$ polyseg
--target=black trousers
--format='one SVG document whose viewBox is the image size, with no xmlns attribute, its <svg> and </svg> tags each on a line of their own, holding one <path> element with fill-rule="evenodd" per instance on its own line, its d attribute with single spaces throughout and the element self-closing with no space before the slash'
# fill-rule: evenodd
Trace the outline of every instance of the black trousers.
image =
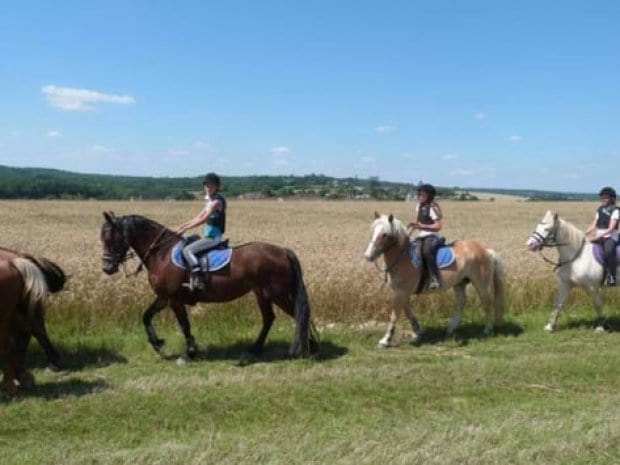
<svg viewBox="0 0 620 465">
<path fill-rule="evenodd" d="M 418 251 L 422 256 L 424 264 L 431 275 L 440 280 L 439 271 L 436 264 L 435 255 L 435 250 L 444 243 L 445 240 L 435 235 L 429 235 L 429 236 L 417 238 L 419 250 Z"/>
<path fill-rule="evenodd" d="M 600 239 L 603 246 L 605 259 L 605 264 L 607 271 L 614 279 L 616 278 L 617 264 L 617 258 L 616 251 L 617 243 L 611 238 L 604 239 Z"/>
</svg>

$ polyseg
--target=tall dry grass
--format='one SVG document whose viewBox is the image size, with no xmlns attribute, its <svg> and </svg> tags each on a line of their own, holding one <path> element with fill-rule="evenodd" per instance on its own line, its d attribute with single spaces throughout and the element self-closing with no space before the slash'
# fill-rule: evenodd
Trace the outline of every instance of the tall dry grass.
<svg viewBox="0 0 620 465">
<path fill-rule="evenodd" d="M 404 221 L 411 217 L 412 205 L 401 202 L 230 201 L 228 234 L 232 244 L 260 240 L 291 247 L 299 256 L 303 265 L 314 314 L 321 321 L 360 321 L 385 318 L 390 307 L 390 291 L 382 286 L 382 276 L 361 257 L 369 239 L 369 227 L 375 211 L 393 213 Z M 142 312 L 153 298 L 144 274 L 127 280 L 122 272 L 110 278 L 101 272 L 101 246 L 99 242 L 99 229 L 103 220 L 100 212 L 111 209 L 118 215 L 137 213 L 152 218 L 170 227 L 176 227 L 200 210 L 199 202 L 105 202 L 83 201 L 0 201 L 0 245 L 47 257 L 58 262 L 71 276 L 67 291 L 55 298 L 50 310 L 52 320 L 66 320 L 79 329 L 91 329 L 103 324 L 128 325 L 137 323 Z M 516 314 L 551 306 L 556 288 L 551 268 L 536 255 L 525 250 L 525 241 L 546 210 L 553 209 L 583 230 L 591 220 L 596 205 L 588 203 L 532 203 L 511 201 L 485 202 L 442 202 L 445 218 L 445 236 L 449 239 L 475 239 L 501 253 L 506 267 L 508 313 Z M 431 313 L 449 315 L 453 305 L 452 293 L 419 297 L 414 306 L 422 316 Z M 576 305 L 590 305 L 588 296 L 576 291 L 569 302 Z M 223 307 L 224 311 L 255 306 L 251 300 L 246 299 L 235 304 Z M 206 306 L 202 306 L 193 314 L 204 315 Z M 472 292 L 472 308 L 478 308 Z M 546 251 L 551 258 L 557 257 L 554 251 Z M 616 296 L 611 302 L 616 307 L 619 301 Z M 137 262 L 128 266 L 133 271 Z"/>
</svg>

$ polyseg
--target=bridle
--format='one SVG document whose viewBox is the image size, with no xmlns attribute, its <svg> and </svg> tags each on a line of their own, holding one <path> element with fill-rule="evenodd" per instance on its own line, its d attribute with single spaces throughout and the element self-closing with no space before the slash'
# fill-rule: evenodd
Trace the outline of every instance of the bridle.
<svg viewBox="0 0 620 465">
<path fill-rule="evenodd" d="M 408 250 L 408 247 L 405 246 L 394 262 L 381 269 L 377 263 L 376 258 L 373 262 L 378 272 L 384 274 L 383 282 L 384 286 L 388 280 L 388 275 L 400 261 L 405 254 Z M 390 223 L 390 233 L 387 238 L 386 243 L 382 250 L 377 254 L 377 258 L 383 254 L 385 258 L 385 253 L 397 245 L 398 241 L 394 234 L 394 228 L 392 223 Z M 376 243 L 376 240 L 371 240 L 371 244 Z"/>
<path fill-rule="evenodd" d="M 177 235 L 164 241 L 159 241 L 167 229 L 162 225 L 158 234 L 148 247 L 143 257 L 139 257 L 131 248 L 127 235 L 128 226 L 126 223 L 126 218 L 122 218 L 121 223 L 117 220 L 110 224 L 112 229 L 117 228 L 122 232 L 122 240 L 115 242 L 113 250 L 108 253 L 103 252 L 102 259 L 104 262 L 116 267 L 122 266 L 126 277 L 136 276 L 144 269 L 144 265 L 151 252 L 164 245 L 178 239 Z M 134 272 L 128 274 L 125 266 L 126 262 L 137 256 L 140 258 L 140 263 Z"/>
<path fill-rule="evenodd" d="M 544 261 L 554 266 L 553 270 L 554 272 L 563 266 L 574 262 L 580 255 L 586 243 L 586 239 L 583 238 L 579 248 L 571 259 L 564 261 L 559 260 L 556 262 L 547 258 L 543 253 L 543 248 L 557 247 L 569 245 L 570 244 L 557 242 L 557 227 L 555 224 L 550 233 L 546 237 L 536 231 L 532 232 L 530 236 L 533 239 L 538 243 L 539 247 L 538 252 Z"/>
</svg>

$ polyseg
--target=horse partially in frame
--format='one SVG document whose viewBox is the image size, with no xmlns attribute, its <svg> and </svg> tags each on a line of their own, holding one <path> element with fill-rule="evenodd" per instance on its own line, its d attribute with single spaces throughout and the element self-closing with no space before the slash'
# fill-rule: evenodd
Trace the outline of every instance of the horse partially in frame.
<svg viewBox="0 0 620 465">
<path fill-rule="evenodd" d="M 604 278 L 604 268 L 595 258 L 594 245 L 588 241 L 584 233 L 553 211 L 549 210 L 545 214 L 533 233 L 529 237 L 526 243 L 529 250 L 541 252 L 543 248 L 550 247 L 557 248 L 559 259 L 555 265 L 559 286 L 554 308 L 544 329 L 549 332 L 553 332 L 557 327 L 557 323 L 570 292 L 573 287 L 580 287 L 588 291 L 592 297 L 597 318 L 595 322 L 595 331 L 605 331 L 605 320 L 603 312 L 603 297 L 600 289 Z"/>
<path fill-rule="evenodd" d="M 275 318 L 273 306 L 275 304 L 295 320 L 296 329 L 289 353 L 293 357 L 310 355 L 318 351 L 318 339 L 312 328 L 310 307 L 300 262 L 297 256 L 292 250 L 261 242 L 252 242 L 233 247 L 230 263 L 224 268 L 209 273 L 206 291 L 192 292 L 184 285 L 188 280 L 188 272 L 176 266 L 172 261 L 171 250 L 182 238 L 161 224 L 139 215 L 117 217 L 111 212 L 103 212 L 104 220 L 100 233 L 103 250 L 103 271 L 107 274 L 114 274 L 127 259 L 130 248 L 138 256 L 148 273 L 149 283 L 156 296 L 153 302 L 143 314 L 143 322 L 149 342 L 156 352 L 161 353 L 165 341 L 157 336 L 152 324 L 153 317 L 169 305 L 172 309 L 185 337 L 187 358 L 195 358 L 197 350 L 186 309 L 187 305 L 193 306 L 199 302 L 227 302 L 253 292 L 262 316 L 262 327 L 256 340 L 249 350 L 252 355 L 260 355 L 263 351 L 265 341 Z"/>
<path fill-rule="evenodd" d="M 453 287 L 456 299 L 455 313 L 448 323 L 447 331 L 450 336 L 461 323 L 462 311 L 466 301 L 466 287 L 470 282 L 478 293 L 486 314 L 485 334 L 489 335 L 493 333 L 494 329 L 503 323 L 504 309 L 504 281 L 502 260 L 495 251 L 484 248 L 479 242 L 468 240 L 458 240 L 451 245 L 455 259 L 454 264 L 440 270 L 441 282 L 440 292 Z M 379 347 L 391 347 L 396 325 L 400 310 L 404 312 L 412 327 L 412 342 L 417 342 L 421 336 L 421 328 L 411 305 L 411 295 L 415 292 L 422 277 L 421 267 L 415 267 L 409 256 L 410 238 L 407 230 L 402 223 L 392 215 L 380 215 L 375 212 L 375 219 L 371 226 L 371 239 L 364 255 L 368 261 L 373 262 L 383 255 L 386 266 L 385 273 L 394 295 L 394 304 L 386 333 L 378 343 Z"/>
<path fill-rule="evenodd" d="M 49 339 L 44 320 L 44 303 L 50 294 L 58 292 L 64 288 L 66 277 L 64 272 L 56 263 L 41 257 L 35 257 L 4 248 L 0 248 L 0 358 L 4 359 L 2 389 L 10 395 L 16 394 L 20 388 L 28 388 L 34 384 L 34 377 L 26 368 L 25 363 L 28 345 L 32 335 L 36 338 L 46 354 L 49 368 L 56 369 L 58 364 L 58 354 Z"/>
</svg>

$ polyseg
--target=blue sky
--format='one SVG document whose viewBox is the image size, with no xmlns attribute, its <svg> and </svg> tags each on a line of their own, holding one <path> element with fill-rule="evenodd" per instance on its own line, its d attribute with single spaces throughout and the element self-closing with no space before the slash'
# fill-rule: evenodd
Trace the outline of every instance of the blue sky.
<svg viewBox="0 0 620 465">
<path fill-rule="evenodd" d="M 15 2 L 0 13 L 0 165 L 52 167 L 84 172 L 161 176 L 200 175 L 213 169 L 225 175 L 322 173 L 337 176 L 378 176 L 388 180 L 417 182 L 420 178 L 441 185 L 593 191 L 606 184 L 620 186 L 620 2 L 614 1 L 323 1 L 195 1 Z"/>
</svg>

